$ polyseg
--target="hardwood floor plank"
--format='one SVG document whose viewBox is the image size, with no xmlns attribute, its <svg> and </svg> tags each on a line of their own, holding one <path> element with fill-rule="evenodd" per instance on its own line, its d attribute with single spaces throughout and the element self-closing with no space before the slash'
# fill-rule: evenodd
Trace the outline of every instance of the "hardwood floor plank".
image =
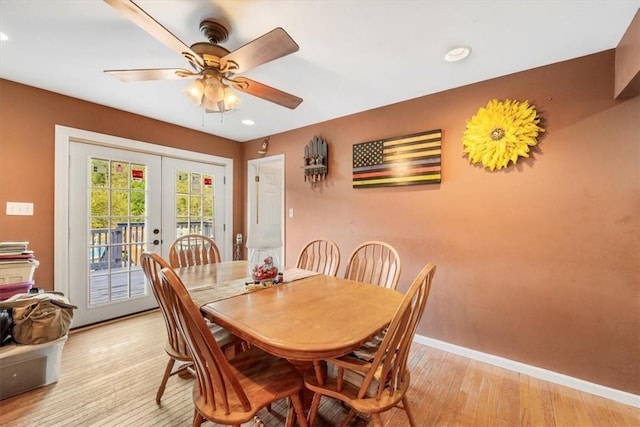
<svg viewBox="0 0 640 427">
<path fill-rule="evenodd" d="M 193 380 L 174 376 L 169 379 L 160 405 L 155 403 L 155 394 L 167 361 L 163 348 L 165 337 L 164 323 L 158 311 L 139 316 L 73 332 L 64 347 L 59 382 L 0 401 L 0 425 L 15 427 L 39 426 L 52 427 L 174 427 L 191 425 L 193 413 L 192 392 Z M 418 426 L 518 426 L 533 427 L 594 426 L 640 427 L 640 409 L 567 388 L 439 350 L 414 343 L 410 355 L 411 383 L 408 396 Z M 348 411 L 341 403 L 323 397 L 315 427 L 339 426 Z M 287 407 L 285 401 L 274 404 L 271 413 L 263 409 L 258 413 L 264 427 L 279 427 L 284 425 Z M 394 408 L 381 416 L 384 427 L 407 426 L 407 420 L 405 412 Z M 359 416 L 350 422 L 350 427 L 367 426 L 367 417 Z M 242 427 L 261 427 L 255 419 Z M 204 427 L 213 427 L 213 423 L 205 423 Z"/>
<path fill-rule="evenodd" d="M 464 393 L 466 396 L 464 403 L 460 409 L 460 412 L 465 416 L 460 420 L 462 424 L 469 425 L 474 418 L 478 408 L 479 402 L 479 395 L 477 391 L 480 387 L 482 380 L 482 371 L 478 366 L 478 362 L 474 360 L 469 360 L 465 374 L 463 383 L 461 384 L 460 393 Z"/>
<path fill-rule="evenodd" d="M 531 427 L 543 425 L 553 425 L 553 421 L 552 414 L 544 411 L 544 406 L 541 402 L 540 391 L 534 378 L 529 377 L 525 375 L 519 375 L 520 422 L 520 425 L 524 427 Z M 545 417 L 549 413 L 551 417 Z"/>
<path fill-rule="evenodd" d="M 502 397 L 498 399 L 497 403 L 496 414 L 497 425 L 511 426 L 518 425 L 521 405 L 519 394 L 519 374 L 515 372 L 497 368 L 493 371 L 497 373 L 497 389 Z"/>
<path fill-rule="evenodd" d="M 465 378 L 466 371 L 470 360 L 461 356 L 456 355 L 450 361 L 449 365 L 446 369 L 449 375 L 448 386 L 444 399 L 447 403 L 441 412 L 438 420 L 438 424 L 443 425 L 459 425 L 465 417 L 459 409 L 464 407 L 468 394 L 460 391 Z"/>
<path fill-rule="evenodd" d="M 588 427 L 592 424 L 586 420 L 581 409 L 582 400 L 579 391 L 561 387 L 555 384 L 550 384 L 550 388 L 555 419 L 557 427 L 582 426 Z"/>
<path fill-rule="evenodd" d="M 416 420 L 422 420 L 425 425 L 436 425 L 439 415 L 446 403 L 439 393 L 439 391 L 442 386 L 440 377 L 445 369 L 445 360 L 447 356 L 446 352 L 430 348 L 424 353 L 424 357 L 419 360 L 419 364 L 412 365 L 412 384 L 410 388 L 411 393 L 409 397 L 414 413 Z M 412 347 L 415 350 L 418 346 Z"/>
<path fill-rule="evenodd" d="M 599 398 L 604 401 L 608 410 L 609 415 L 618 416 L 622 417 L 624 419 L 623 423 L 619 424 L 619 425 L 636 427 L 640 426 L 640 409 L 626 405 L 623 405 L 616 402 L 605 399 Z"/>
<path fill-rule="evenodd" d="M 584 406 L 592 425 L 597 426 L 605 425 L 612 426 L 626 425 L 625 417 L 618 412 L 610 410 L 607 405 L 606 400 L 598 396 L 583 393 L 581 396 L 584 402 Z M 635 420 L 639 426 L 640 424 L 640 419 Z"/>
<path fill-rule="evenodd" d="M 477 392 L 479 395 L 479 400 L 476 413 L 474 419 L 481 425 L 494 425 L 494 420 L 497 409 L 497 402 L 499 392 L 496 388 L 496 379 L 491 366 L 482 366 L 482 380 L 479 388 Z"/>
</svg>

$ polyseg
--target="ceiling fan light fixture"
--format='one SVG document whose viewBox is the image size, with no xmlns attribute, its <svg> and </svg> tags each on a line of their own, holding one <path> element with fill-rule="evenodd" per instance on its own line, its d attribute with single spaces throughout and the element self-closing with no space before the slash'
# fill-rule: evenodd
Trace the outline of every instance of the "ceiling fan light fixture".
<svg viewBox="0 0 640 427">
<path fill-rule="evenodd" d="M 216 78 L 209 78 L 205 80 L 204 89 L 204 97 L 212 101 L 218 102 L 224 98 L 223 84 Z"/>
<path fill-rule="evenodd" d="M 230 88 L 224 84 L 220 84 L 220 86 L 216 89 L 207 90 L 205 87 L 204 95 L 198 103 L 209 112 L 227 112 L 235 109 L 240 104 L 240 100 Z"/>
<path fill-rule="evenodd" d="M 209 112 L 226 112 L 235 109 L 240 103 L 240 98 L 232 91 L 230 87 L 223 83 L 220 78 L 214 77 L 207 76 L 197 79 L 185 88 L 184 92 L 187 98 L 196 104 L 202 107 Z"/>
<path fill-rule="evenodd" d="M 197 104 L 200 105 L 202 101 L 205 90 L 205 86 L 201 79 L 197 79 L 185 88 L 184 92 L 188 99 Z"/>
<path fill-rule="evenodd" d="M 207 112 L 224 112 L 224 107 L 221 111 L 220 105 L 220 102 L 204 97 L 203 97 L 201 102 L 199 105 L 204 108 Z"/>
<path fill-rule="evenodd" d="M 239 105 L 241 101 L 240 99 L 233 91 L 229 86 L 225 86 L 223 90 L 223 94 L 224 94 L 223 98 L 224 104 L 227 109 L 234 109 Z"/>
</svg>

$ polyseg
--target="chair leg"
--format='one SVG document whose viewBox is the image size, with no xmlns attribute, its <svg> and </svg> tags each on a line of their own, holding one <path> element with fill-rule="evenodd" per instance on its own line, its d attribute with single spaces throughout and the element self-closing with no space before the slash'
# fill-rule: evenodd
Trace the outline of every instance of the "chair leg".
<svg viewBox="0 0 640 427">
<path fill-rule="evenodd" d="M 342 367 L 338 367 L 336 378 L 336 391 L 341 392 L 343 388 L 344 368 Z"/>
<path fill-rule="evenodd" d="M 162 380 L 157 392 L 156 397 L 156 403 L 160 403 L 161 399 L 167 383 L 168 379 L 171 374 L 175 361 L 174 359 L 170 357 L 166 367 L 165 370 Z"/>
<path fill-rule="evenodd" d="M 415 424 L 415 419 L 413 415 L 409 406 L 408 398 L 407 398 L 406 394 L 402 397 L 402 402 L 403 408 L 407 415 L 409 422 L 409 426 L 411 427 L 415 427 L 416 423 Z"/>
<path fill-rule="evenodd" d="M 287 398 L 287 411 L 286 418 L 285 427 L 294 427 L 295 417 L 295 412 L 292 404 L 291 403 L 291 399 Z"/>
<path fill-rule="evenodd" d="M 324 370 L 319 361 L 315 361 L 314 360 L 313 365 L 318 383 L 319 385 L 323 386 L 324 384 L 325 374 Z"/>
<path fill-rule="evenodd" d="M 193 368 L 193 364 L 191 363 L 184 363 L 179 369 L 178 368 L 174 374 L 177 374 L 180 378 L 185 379 L 192 379 L 196 377 L 195 372 Z"/>
<path fill-rule="evenodd" d="M 194 410 L 194 416 L 193 423 L 193 427 L 200 427 L 201 425 L 204 421 L 204 417 L 195 409 Z"/>
<path fill-rule="evenodd" d="M 373 413 L 370 418 L 373 422 L 373 427 L 382 427 L 382 423 L 381 418 L 379 413 Z"/>
<path fill-rule="evenodd" d="M 294 415 L 296 416 L 291 416 L 292 420 L 297 419 L 301 427 L 308 427 L 309 425 L 304 415 L 304 411 L 301 398 L 299 393 L 296 393 L 290 396 L 290 408 L 293 407 Z"/>
<path fill-rule="evenodd" d="M 314 393 L 310 410 L 309 411 L 308 419 L 307 419 L 309 426 L 313 426 L 316 418 L 320 403 L 322 395 L 318 393 Z"/>
<path fill-rule="evenodd" d="M 351 408 L 350 408 L 349 412 L 343 421 L 341 425 L 341 427 L 347 427 L 350 422 L 354 417 L 356 414 L 355 410 Z"/>
</svg>

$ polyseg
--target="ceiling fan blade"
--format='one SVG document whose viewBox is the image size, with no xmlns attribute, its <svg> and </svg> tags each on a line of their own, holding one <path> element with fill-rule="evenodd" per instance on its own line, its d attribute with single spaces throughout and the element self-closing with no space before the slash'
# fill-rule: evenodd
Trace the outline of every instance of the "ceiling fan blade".
<svg viewBox="0 0 640 427">
<path fill-rule="evenodd" d="M 122 70 L 104 70 L 105 73 L 115 77 L 124 82 L 154 80 L 158 80 L 181 79 L 196 76 L 197 74 L 187 70 L 171 68 L 163 68 L 161 69 L 144 69 Z"/>
<path fill-rule="evenodd" d="M 204 67 L 204 62 L 201 56 L 192 50 L 162 25 L 131 0 L 104 0 L 104 1 L 131 21 L 138 25 L 148 33 L 176 52 L 182 55 L 191 62 L 197 63 L 200 67 Z"/>
<path fill-rule="evenodd" d="M 291 109 L 295 109 L 303 101 L 302 98 L 292 95 L 274 88 L 252 80 L 242 77 L 231 79 L 234 88 L 246 93 L 282 106 Z"/>
<path fill-rule="evenodd" d="M 230 60 L 240 67 L 232 72 L 236 73 L 241 73 L 260 65 L 298 51 L 299 47 L 283 28 L 279 27 L 250 42 L 221 58 L 221 65 L 223 69 Z"/>
</svg>

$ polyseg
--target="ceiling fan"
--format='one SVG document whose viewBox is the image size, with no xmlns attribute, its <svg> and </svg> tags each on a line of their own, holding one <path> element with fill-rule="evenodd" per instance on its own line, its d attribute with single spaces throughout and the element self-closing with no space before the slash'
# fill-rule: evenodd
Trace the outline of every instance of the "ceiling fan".
<svg viewBox="0 0 640 427">
<path fill-rule="evenodd" d="M 210 42 L 198 42 L 189 47 L 185 44 L 131 0 L 103 0 L 108 4 L 151 35 L 182 56 L 189 62 L 194 71 L 177 68 L 119 70 L 105 70 L 104 72 L 126 82 L 152 80 L 195 78 L 194 82 L 187 87 L 185 93 L 189 99 L 201 106 L 208 112 L 224 112 L 234 109 L 241 102 L 231 89 L 232 88 L 293 110 L 302 102 L 301 98 L 247 78 L 236 75 L 260 65 L 298 51 L 299 47 L 283 28 L 277 28 L 231 52 L 218 44 L 228 39 L 229 31 L 223 21 L 216 19 L 207 19 L 201 22 L 200 30 Z"/>
</svg>

